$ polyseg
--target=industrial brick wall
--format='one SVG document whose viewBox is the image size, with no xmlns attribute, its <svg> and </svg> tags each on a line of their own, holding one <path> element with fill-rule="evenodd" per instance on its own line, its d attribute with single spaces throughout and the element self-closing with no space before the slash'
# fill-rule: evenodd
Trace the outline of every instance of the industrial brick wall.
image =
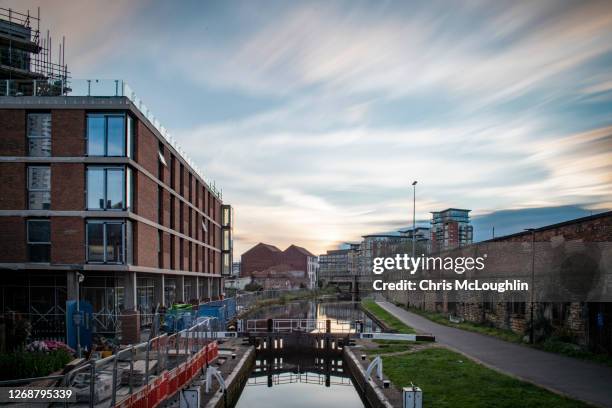
<svg viewBox="0 0 612 408">
<path fill-rule="evenodd" d="M 418 292 L 414 293 L 393 291 L 384 293 L 389 299 L 395 302 L 430 311 L 452 314 L 472 322 L 489 324 L 496 327 L 511 330 L 516 333 L 523 334 L 527 328 L 529 319 L 529 310 L 528 299 L 509 293 L 497 296 L 492 304 L 483 295 L 467 294 L 462 294 L 457 297 L 455 302 L 449 302 L 446 297 L 437 292 Z M 535 242 L 554 242 L 569 241 L 592 242 L 612 242 L 612 212 L 605 213 L 543 228 L 535 231 Z M 580 344 L 588 344 L 588 326 L 583 303 L 569 301 L 566 305 L 566 314 L 553 320 L 553 309 L 556 304 L 550 303 L 536 303 L 533 310 L 536 315 L 541 314 L 553 324 L 555 328 L 569 334 Z M 532 238 L 531 231 L 499 238 L 474 245 L 470 248 L 504 242 L 531 242 Z M 521 312 L 513 312 L 513 306 Z"/>
</svg>

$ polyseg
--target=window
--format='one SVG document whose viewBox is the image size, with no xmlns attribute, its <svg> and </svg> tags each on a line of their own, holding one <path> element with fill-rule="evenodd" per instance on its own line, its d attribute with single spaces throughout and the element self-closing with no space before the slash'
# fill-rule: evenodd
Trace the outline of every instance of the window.
<svg viewBox="0 0 612 408">
<path fill-rule="evenodd" d="M 134 125 L 132 117 L 129 115 L 127 115 L 127 128 L 126 137 L 127 157 L 128 157 L 132 158 L 133 156 L 134 136 L 133 138 L 134 129 Z"/>
<path fill-rule="evenodd" d="M 47 157 L 51 156 L 51 113 L 31 113 L 27 115 L 27 128 L 28 148 L 29 156 L 36 157 Z"/>
<path fill-rule="evenodd" d="M 50 221 L 45 219 L 36 220 L 32 219 L 27 221 L 27 234 L 28 254 L 30 262 L 50 262 Z"/>
<path fill-rule="evenodd" d="M 223 232 L 223 250 L 229 250 L 231 249 L 230 232 L 228 229 L 224 229 Z"/>
<path fill-rule="evenodd" d="M 164 155 L 165 150 L 164 145 L 164 143 L 160 141 L 159 143 L 158 141 L 158 155 L 160 163 L 164 165 L 163 166 L 167 167 L 168 166 Z"/>
<path fill-rule="evenodd" d="M 42 210 L 46 210 L 50 209 L 50 204 L 51 196 L 50 192 L 51 188 L 51 170 L 49 166 L 32 166 L 28 168 L 28 197 L 29 209 Z"/>
<path fill-rule="evenodd" d="M 120 167 L 103 167 L 91 166 L 87 168 L 87 208 L 91 210 L 120 210 L 130 208 L 131 204 L 131 169 Z"/>
<path fill-rule="evenodd" d="M 125 263 L 125 223 L 121 221 L 88 221 L 87 226 L 87 258 L 88 262 L 105 263 Z"/>
<path fill-rule="evenodd" d="M 225 275 L 229 275 L 231 270 L 230 261 L 230 254 L 228 253 L 224 253 L 222 254 L 223 258 L 223 263 L 222 274 Z"/>
<path fill-rule="evenodd" d="M 230 226 L 231 219 L 230 216 L 231 212 L 231 208 L 227 205 L 223 205 L 225 206 L 222 206 L 222 215 L 223 217 L 222 222 L 222 226 Z"/>
<path fill-rule="evenodd" d="M 89 114 L 87 117 L 87 127 L 88 155 L 93 156 L 126 156 L 126 145 L 131 145 L 131 130 L 126 135 L 126 116 L 122 114 Z M 131 129 L 131 121 L 129 126 Z"/>
</svg>

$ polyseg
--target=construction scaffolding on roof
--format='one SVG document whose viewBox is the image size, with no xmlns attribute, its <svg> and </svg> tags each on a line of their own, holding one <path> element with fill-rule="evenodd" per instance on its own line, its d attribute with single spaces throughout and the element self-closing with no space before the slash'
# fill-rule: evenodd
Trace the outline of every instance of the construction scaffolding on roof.
<svg viewBox="0 0 612 408">
<path fill-rule="evenodd" d="M 10 84 L 16 88 L 9 93 L 16 95 L 20 94 L 29 95 L 45 94 L 50 95 L 62 95 L 68 91 L 68 84 L 69 74 L 65 60 L 65 36 L 58 46 L 57 58 L 53 59 L 53 41 L 47 29 L 46 36 L 41 37 L 40 30 L 40 8 L 35 16 L 28 11 L 23 13 L 7 8 L 0 7 L 0 79 L 11 80 Z"/>
</svg>

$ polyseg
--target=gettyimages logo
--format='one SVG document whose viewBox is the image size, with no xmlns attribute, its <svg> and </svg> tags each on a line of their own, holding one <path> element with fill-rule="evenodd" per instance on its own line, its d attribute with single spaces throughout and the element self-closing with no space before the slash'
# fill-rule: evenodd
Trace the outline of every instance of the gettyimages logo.
<svg viewBox="0 0 612 408">
<path fill-rule="evenodd" d="M 384 273 L 386 271 L 406 271 L 413 275 L 418 271 L 452 271 L 460 275 L 466 272 L 475 270 L 480 271 L 485 268 L 485 262 L 487 254 L 477 257 L 430 257 L 423 254 L 419 257 L 414 258 L 406 254 L 398 254 L 393 257 L 377 257 L 373 259 L 373 265 L 372 272 L 377 275 Z"/>
</svg>

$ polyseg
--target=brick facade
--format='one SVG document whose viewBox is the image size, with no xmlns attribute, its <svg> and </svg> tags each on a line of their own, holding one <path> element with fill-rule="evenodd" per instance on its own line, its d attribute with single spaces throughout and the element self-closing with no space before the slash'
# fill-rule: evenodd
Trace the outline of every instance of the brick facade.
<svg viewBox="0 0 612 408">
<path fill-rule="evenodd" d="M 10 163 L 0 163 L 0 210 L 15 210 L 27 208 L 27 200 L 26 196 L 27 184 L 26 168 L 25 163 Z"/>
<path fill-rule="evenodd" d="M 51 111 L 52 119 L 51 123 L 52 129 L 52 155 L 60 157 L 76 157 L 85 155 L 86 145 L 86 115 L 84 110 L 77 109 L 71 110 L 56 109 Z"/>
<path fill-rule="evenodd" d="M 26 231 L 25 220 L 20 217 L 0 217 L 0 241 L 3 245 L 0 245 L 0 262 L 6 262 L 10 263 L 17 262 L 26 262 Z"/>
<path fill-rule="evenodd" d="M 51 206 L 51 210 L 68 210 L 79 211 L 85 209 L 85 166 L 81 163 L 51 163 L 51 197 L 52 195 Z"/>
<path fill-rule="evenodd" d="M 79 217 L 51 217 L 51 241 L 53 244 L 51 254 L 51 262 L 54 264 L 83 264 L 85 261 L 85 253 L 86 249 L 85 242 L 85 227 L 84 220 Z"/>
<path fill-rule="evenodd" d="M 103 104 L 80 99 L 42 111 L 40 101 L 34 99 L 30 107 L 25 96 L 20 102 L 24 108 L 0 109 L 0 158 L 8 158 L 0 161 L 0 209 L 10 213 L 0 216 L 0 280 L 6 278 L 19 263 L 24 275 L 35 269 L 39 273 L 63 275 L 62 286 L 74 291 L 75 284 L 66 286 L 67 279 L 75 279 L 77 269 L 86 275 L 84 286 L 91 285 L 91 292 L 105 287 L 124 288 L 125 304 L 135 305 L 134 292 L 124 285 L 130 284 L 129 273 L 141 282 L 153 279 L 159 286 L 163 275 L 183 275 L 196 282 L 195 272 L 210 274 L 196 276 L 200 279 L 210 280 L 217 289 L 212 295 L 215 299 L 222 294 L 220 231 L 222 199 L 208 187 L 164 138 L 147 122 L 132 104 L 122 103 L 126 110 L 110 109 L 108 100 Z M 87 155 L 87 115 L 91 113 L 110 113 L 125 116 L 124 124 L 133 123 L 133 154 L 117 157 Z M 107 265 L 87 261 L 87 222 L 124 223 L 124 234 L 119 237 L 122 247 L 113 246 L 113 253 L 133 255 L 115 265 L 113 255 L 107 256 Z M 87 170 L 88 166 L 124 168 L 126 178 L 130 168 L 132 184 L 123 188 L 124 199 L 131 191 L 132 205 L 127 209 L 125 199 L 122 208 L 106 207 L 108 202 L 117 203 L 99 195 L 118 190 L 116 185 L 87 186 Z M 51 114 L 51 156 L 47 158 L 29 158 L 27 149 L 26 116 L 28 112 L 42 112 Z M 31 165 L 49 165 L 51 173 L 50 186 L 51 205 L 49 209 L 28 210 L 27 168 Z M 26 222 L 28 218 L 50 219 L 50 260 L 34 265 L 30 263 L 26 238 Z M 101 202 L 100 208 L 87 209 L 88 188 L 95 196 L 94 203 Z M 162 290 L 158 287 L 154 292 L 155 304 L 164 302 Z M 105 251 L 104 245 L 96 244 L 95 251 Z M 0 306 L 13 307 L 0 298 Z M 209 235 L 202 231 L 203 222 L 208 227 Z M 105 297 L 96 296 L 90 300 L 96 302 Z M 101 304 L 93 307 L 105 308 L 109 304 Z M 184 238 L 181 233 L 197 241 Z M 69 293 L 69 298 L 74 298 L 75 293 Z M 183 298 L 178 293 L 175 301 Z M 201 298 L 210 296 L 207 291 Z M 162 151 L 165 163 L 160 159 Z"/>
<path fill-rule="evenodd" d="M 0 128 L 0 140 L 2 140 L 2 154 L 8 156 L 25 156 L 27 152 L 26 137 L 26 119 L 25 110 L 12 110 L 0 109 L 0 124 L 2 124 Z"/>
</svg>

